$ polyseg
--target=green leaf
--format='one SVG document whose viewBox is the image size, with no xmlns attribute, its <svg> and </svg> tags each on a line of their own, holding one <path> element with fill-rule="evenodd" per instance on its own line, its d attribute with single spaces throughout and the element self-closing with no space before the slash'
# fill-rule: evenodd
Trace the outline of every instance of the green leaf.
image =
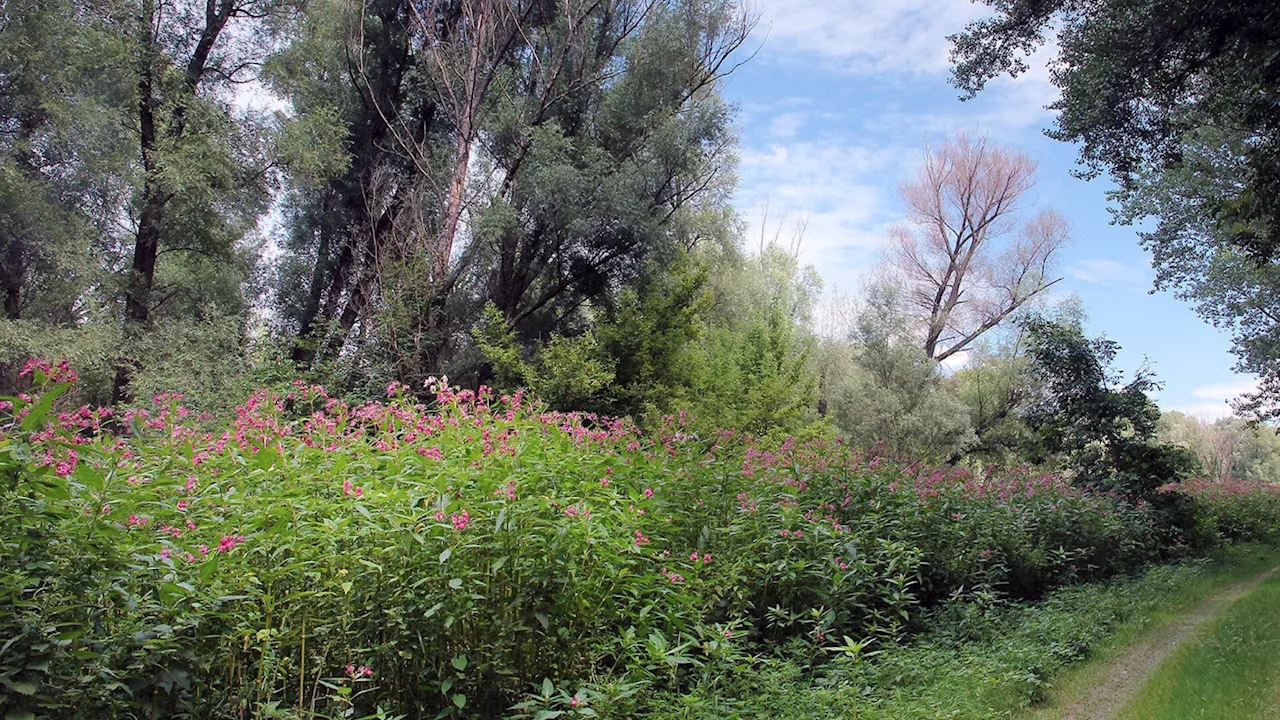
<svg viewBox="0 0 1280 720">
<path fill-rule="evenodd" d="M 461 693 L 457 694 L 454 694 L 451 699 L 454 705 L 460 709 L 465 708 L 467 700 L 466 695 Z"/>
<path fill-rule="evenodd" d="M 205 562 L 200 569 L 198 573 L 199 579 L 203 582 L 207 582 L 211 579 L 218 568 L 219 562 L 219 555 L 213 554 Z"/>
<path fill-rule="evenodd" d="M 39 688 L 39 683 L 28 681 L 10 681 L 5 683 L 10 689 L 19 694 L 30 696 L 35 694 Z"/>
<path fill-rule="evenodd" d="M 544 678 L 542 682 L 542 692 L 545 697 L 550 697 L 554 692 L 554 685 L 552 681 L 548 678 Z"/>
<path fill-rule="evenodd" d="M 7 712 L 5 716 L 5 720 L 35 720 L 35 716 L 30 710 L 23 710 L 15 709 Z"/>
<path fill-rule="evenodd" d="M 350 594 L 353 584 L 351 581 L 341 582 L 340 586 L 344 593 L 345 594 Z"/>
<path fill-rule="evenodd" d="M 463 584 L 463 580 L 460 578 L 451 578 L 448 583 L 449 587 L 456 590 L 461 588 Z"/>
<path fill-rule="evenodd" d="M 467 655 L 459 655 L 452 658 L 451 663 L 458 672 L 465 671 L 468 663 Z"/>
<path fill-rule="evenodd" d="M 48 388 L 33 405 L 29 414 L 23 419 L 21 426 L 23 430 L 29 431 L 41 426 L 52 409 L 53 402 L 70 388 L 70 383 L 59 383 Z"/>
<path fill-rule="evenodd" d="M 447 548 L 439 555 L 439 562 L 443 564 L 445 562 L 450 558 L 453 552 L 451 548 Z"/>
</svg>

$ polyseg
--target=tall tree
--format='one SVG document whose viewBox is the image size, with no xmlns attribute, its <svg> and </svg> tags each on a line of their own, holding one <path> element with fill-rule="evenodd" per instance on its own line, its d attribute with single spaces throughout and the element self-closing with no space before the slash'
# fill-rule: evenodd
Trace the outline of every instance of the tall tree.
<svg viewBox="0 0 1280 720">
<path fill-rule="evenodd" d="M 1027 195 L 1036 183 L 1036 164 L 1025 154 L 996 146 L 983 139 L 961 133 L 928 150 L 917 178 L 901 187 L 901 195 L 908 212 L 908 222 L 893 229 L 886 259 L 905 290 L 903 299 L 924 323 L 923 351 L 928 359 L 941 361 L 968 347 L 972 342 L 1057 281 L 1050 276 L 1056 253 L 1068 240 L 1067 222 L 1053 210 L 1042 209 L 1027 218 Z"/>
<path fill-rule="evenodd" d="M 207 257 L 218 263 L 234 265 L 237 245 L 251 229 L 265 205 L 265 162 L 255 129 L 231 112 L 231 88 L 252 78 L 265 52 L 259 43 L 248 40 L 264 19 L 285 7 L 277 0 L 138 0 L 136 5 L 94 7 L 100 22 L 119 33 L 125 56 L 131 60 L 126 71 L 134 84 L 132 120 L 135 124 L 136 181 L 127 234 L 128 262 L 123 292 L 126 337 L 146 331 L 156 310 L 191 288 L 180 279 L 157 296 L 157 268 L 162 255 L 169 252 Z M 117 370 L 114 394 L 116 401 L 127 399 L 132 362 L 122 362 Z"/>
<path fill-rule="evenodd" d="M 104 92 L 111 88 L 111 81 L 90 79 L 90 62 L 103 62 L 104 35 L 78 18 L 77 5 L 70 0 L 23 0 L 6 5 L 0 24 L 0 285 L 5 319 L 68 324 L 75 320 L 74 308 L 86 286 L 92 283 L 92 210 L 88 199 L 94 187 L 105 196 L 110 184 L 104 173 L 93 167 L 95 154 L 103 154 L 104 147 L 95 143 L 105 134 L 114 135 L 110 113 L 103 112 Z"/>
<path fill-rule="evenodd" d="M 910 457 L 943 460 L 962 452 L 976 441 L 969 419 L 967 408 L 944 387 L 937 362 L 926 355 L 919 346 L 914 318 L 903 311 L 899 287 L 880 281 L 867 288 L 850 335 L 856 367 L 843 382 L 831 389 L 830 415 L 834 422 L 855 443 L 866 448 L 876 448 Z"/>
<path fill-rule="evenodd" d="M 1026 71 L 1026 57 L 1053 36 L 1058 44 L 1050 75 L 1063 94 L 1050 108 L 1059 111 L 1052 137 L 1079 144 L 1083 176 L 1109 172 L 1116 183 L 1117 218 L 1126 223 L 1154 219 L 1156 229 L 1139 233 L 1152 254 L 1159 285 L 1194 303 L 1199 314 L 1215 324 L 1232 330 L 1240 369 L 1261 375 L 1263 387 L 1240 407 L 1260 418 L 1280 417 L 1280 318 L 1274 310 L 1280 298 L 1280 115 L 1274 111 L 1280 99 L 1280 4 L 1250 0 L 1204 3 L 1169 0 L 986 0 L 996 13 L 953 36 L 954 82 L 971 98 L 993 77 Z"/>
<path fill-rule="evenodd" d="M 1157 490 L 1160 486 L 1186 477 L 1196 469 L 1195 457 L 1189 450 L 1158 442 L 1157 427 L 1161 412 L 1147 394 L 1160 386 L 1146 368 L 1139 369 L 1128 383 L 1121 384 L 1122 379 L 1110 366 L 1120 346 L 1103 338 L 1087 338 L 1077 323 L 1031 318 L 1026 322 L 1031 370 L 1036 381 L 1033 398 L 1023 417 L 1040 436 L 1041 461 L 1057 457 L 1073 475 L 1074 483 L 1114 490 L 1138 499 L 1161 503 Z"/>
<path fill-rule="evenodd" d="M 565 3 L 483 0 L 413 5 L 386 0 L 353 14 L 352 61 L 333 77 L 358 104 L 343 115 L 352 128 L 368 126 L 371 143 L 353 131 L 347 184 L 355 219 L 322 254 L 323 232 L 301 237 L 316 253 L 310 282 L 300 282 L 306 263 L 294 263 L 293 287 L 311 285 L 295 329 L 333 358 L 353 341 L 372 342 L 371 354 L 384 356 L 405 381 L 440 371 L 488 300 L 523 338 L 538 337 L 566 324 L 586 302 L 613 294 L 641 273 L 650 258 L 665 252 L 674 259 L 690 223 L 681 220 L 718 198 L 733 166 L 727 108 L 715 92 L 730 55 L 744 40 L 751 21 L 733 3 L 575 0 Z M 393 82 L 385 82 L 389 68 L 397 68 Z M 294 357 L 308 362 L 307 349 Z"/>
</svg>

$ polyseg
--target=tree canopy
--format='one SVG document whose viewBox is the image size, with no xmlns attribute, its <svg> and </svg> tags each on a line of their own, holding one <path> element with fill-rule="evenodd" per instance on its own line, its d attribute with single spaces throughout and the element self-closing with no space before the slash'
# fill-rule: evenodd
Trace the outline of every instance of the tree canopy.
<svg viewBox="0 0 1280 720">
<path fill-rule="evenodd" d="M 1141 233 L 1142 243 L 1152 251 L 1158 285 L 1192 301 L 1200 315 L 1233 331 L 1240 369 L 1261 375 L 1263 389 L 1242 406 L 1261 418 L 1280 415 L 1280 326 L 1276 314 L 1276 266 L 1280 253 L 1280 116 L 1274 111 L 1280 99 L 1280 5 L 1256 1 L 1192 3 L 1175 0 L 987 0 L 995 14 L 953 36 L 954 82 L 970 98 L 996 76 L 1026 72 L 1028 55 L 1053 39 L 1058 50 L 1049 71 L 1062 96 L 1049 107 L 1059 113 L 1051 137 L 1080 144 L 1080 158 L 1086 177 L 1108 172 L 1118 186 L 1112 195 L 1120 222 L 1156 219 L 1156 230 Z"/>
</svg>

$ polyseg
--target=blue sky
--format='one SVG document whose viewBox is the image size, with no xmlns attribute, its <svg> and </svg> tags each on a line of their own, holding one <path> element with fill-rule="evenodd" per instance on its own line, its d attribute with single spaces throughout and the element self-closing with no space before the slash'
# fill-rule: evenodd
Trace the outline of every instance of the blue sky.
<svg viewBox="0 0 1280 720">
<path fill-rule="evenodd" d="M 1228 335 L 1203 323 L 1186 304 L 1167 293 L 1150 294 L 1153 272 L 1132 228 L 1111 225 L 1105 197 L 1109 182 L 1074 179 L 1076 147 L 1043 136 L 1054 117 L 1043 107 L 1057 97 L 1044 68 L 1046 53 L 1032 59 L 1032 71 L 1020 78 L 995 81 L 977 99 L 962 103 L 948 81 L 947 36 L 982 14 L 986 7 L 961 0 L 765 0 L 757 5 L 762 17 L 750 45 L 760 51 L 728 79 L 723 94 L 739 108 L 740 185 L 734 202 L 749 225 L 748 244 L 779 232 L 785 241 L 805 219 L 800 259 L 818 268 L 827 290 L 855 293 L 864 274 L 876 264 L 887 228 L 904 217 L 896 188 L 916 170 L 926 144 L 961 128 L 975 131 L 1000 144 L 1025 152 L 1039 163 L 1040 181 L 1034 192 L 1037 205 L 1053 207 L 1070 220 L 1074 240 L 1060 257 L 1055 295 L 1078 294 L 1088 314 L 1087 331 L 1104 335 L 1123 346 L 1116 366 L 1129 372 L 1147 359 L 1165 387 L 1157 396 L 1161 406 L 1208 418 L 1230 414 L 1225 400 L 1253 387 L 1254 379 L 1233 373 Z"/>
</svg>

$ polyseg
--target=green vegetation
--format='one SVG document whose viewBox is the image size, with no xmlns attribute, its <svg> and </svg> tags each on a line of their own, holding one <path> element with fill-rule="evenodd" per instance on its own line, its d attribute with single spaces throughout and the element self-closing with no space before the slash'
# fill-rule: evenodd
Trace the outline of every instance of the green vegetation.
<svg viewBox="0 0 1280 720">
<path fill-rule="evenodd" d="M 1280 645 L 1280 578 L 1273 575 L 1245 597 L 1232 605 L 1206 634 L 1182 648 L 1162 664 L 1154 678 L 1130 704 L 1126 705 L 1119 717 L 1123 720 L 1158 720 L 1193 717 L 1241 720 L 1275 717 L 1280 708 L 1280 658 L 1275 649 Z"/>
<path fill-rule="evenodd" d="M 1280 89 L 1280 40 L 1274 8 L 1266 2 L 1228 0 L 1207 5 L 1168 0 L 984 0 L 994 13 L 952 36 L 955 84 L 970 98 L 995 77 L 1026 71 L 1028 57 L 1053 38 L 1052 80 L 1062 94 L 1050 107 L 1058 113 L 1051 136 L 1078 144 L 1083 176 L 1109 173 L 1116 184 L 1111 196 L 1118 221 L 1135 224 L 1151 221 L 1138 235 L 1143 246 L 1151 252 L 1159 288 L 1173 290 L 1209 322 L 1232 331 L 1239 369 L 1259 375 L 1262 386 L 1239 407 L 1257 418 L 1280 418 L 1280 320 L 1273 311 L 1280 296 L 1280 123 L 1271 109 Z"/>
<path fill-rule="evenodd" d="M 143 709 L 203 716 L 304 706 L 321 713 L 439 710 L 460 715 L 563 709 L 570 700 L 623 713 L 646 709 L 629 689 L 682 695 L 774 653 L 807 655 L 816 664 L 842 636 L 861 638 L 871 652 L 923 626 L 941 602 L 976 591 L 987 598 L 1038 596 L 1052 587 L 1131 570 L 1166 553 L 1154 515 L 1117 497 L 1086 492 L 1049 475 L 998 471 L 979 476 L 859 453 L 824 440 L 765 443 L 728 431 L 701 440 L 672 418 L 663 434 L 642 438 L 627 421 L 552 413 L 519 393 L 501 398 L 437 385 L 432 411 L 390 386 L 391 402 L 349 405 L 303 383 L 249 397 L 230 424 L 200 419 L 173 396 L 161 396 L 149 412 L 55 411 L 53 404 L 70 386 L 66 367 L 35 366 L 34 375 L 59 380 L 28 400 L 15 399 L 4 442 L 7 644 L 1 673 L 11 709 L 98 715 Z M 343 677 L 345 666 L 374 668 L 377 676 Z M 123 438 L 105 429 L 106 422 L 128 429 Z"/>
<path fill-rule="evenodd" d="M 1191 598 L 1212 576 L 1195 562 L 1129 575 L 1244 541 L 1278 541 L 1280 444 L 1255 427 L 1160 416 L 1145 369 L 1127 381 L 1110 365 L 1119 347 L 1085 335 L 1079 303 L 1045 304 L 1068 226 L 1051 209 L 1031 206 L 1037 166 L 1027 155 L 962 132 L 925 151 L 874 281 L 848 302 L 821 303 L 821 278 L 774 238 L 750 251 L 734 206 L 735 114 L 719 93 L 756 21 L 747 4 L 731 0 L 341 0 L 293 1 L 11 0 L 0 13 L 0 710 L 4 718 L 742 717 L 991 717 L 1042 697 L 1048 677 L 1159 603 Z M 1235 327 L 1244 367 L 1264 377 L 1251 411 L 1265 420 L 1277 388 L 1275 209 L 1276 124 L 1267 109 L 1275 75 L 1230 40 L 1240 26 L 1273 65 L 1274 26 L 1229 3 L 1210 24 L 1209 71 L 1154 79 L 1223 90 L 1222 107 L 1079 95 L 1078 66 L 1121 80 L 1144 65 L 1089 54 L 1125 21 L 1068 29 L 1064 135 L 1086 140 L 1086 157 L 1120 173 L 1122 219 L 1159 215 L 1163 225 L 1147 239 L 1160 273 L 1215 322 Z M 1011 23 L 979 23 L 958 41 L 959 76 L 973 91 L 1039 40 L 1045 23 L 1093 18 L 1074 1 L 994 3 Z M 1114 99 L 1156 112 L 1159 138 L 1103 123 Z"/>
<path fill-rule="evenodd" d="M 1004 605 L 980 594 L 953 597 L 930 618 L 931 630 L 909 642 L 877 648 L 874 655 L 860 662 L 833 643 L 834 660 L 813 674 L 802 659 L 775 659 L 756 670 L 731 676 L 698 694 L 670 698 L 671 708 L 658 718 L 773 717 L 792 719 L 848 717 L 919 720 L 1015 717 L 1055 718 L 1051 699 L 1089 684 L 1091 671 L 1138 635 L 1155 630 L 1223 586 L 1275 566 L 1280 554 L 1269 547 L 1245 547 L 1214 554 L 1216 559 L 1154 567 L 1142 575 L 1057 590 L 1035 603 Z"/>
</svg>

